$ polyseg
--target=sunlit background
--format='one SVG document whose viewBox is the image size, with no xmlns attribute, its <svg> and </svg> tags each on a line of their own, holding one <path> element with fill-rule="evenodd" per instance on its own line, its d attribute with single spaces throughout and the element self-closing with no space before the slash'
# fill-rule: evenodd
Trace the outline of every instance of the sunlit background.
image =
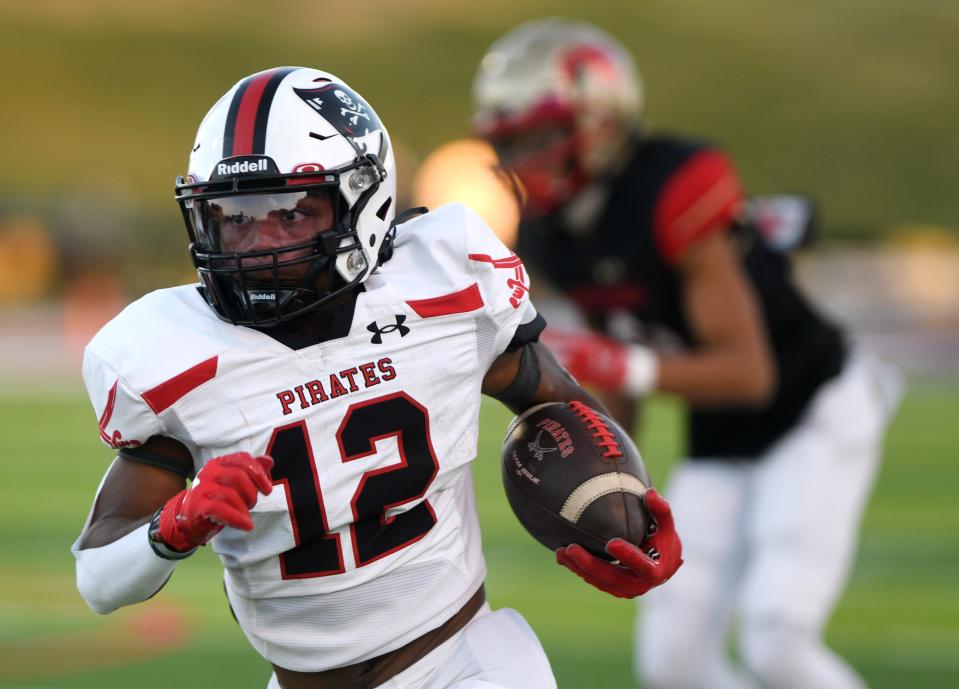
<svg viewBox="0 0 959 689">
<path fill-rule="evenodd" d="M 508 241 L 519 212 L 494 169 L 493 153 L 469 136 L 470 85 L 475 65 L 492 40 L 520 21 L 552 13 L 593 21 L 618 36 L 635 54 L 645 82 L 651 127 L 715 140 L 733 157 L 750 192 L 804 191 L 820 199 L 824 234 L 798 261 L 800 279 L 823 310 L 850 324 L 856 336 L 907 370 L 911 392 L 891 433 L 886 464 L 865 522 L 860 562 L 828 635 L 875 687 L 959 687 L 959 510 L 952 504 L 959 456 L 959 5 L 951 0 L 771 0 L 656 2 L 487 1 L 476 7 L 438 0 L 251 3 L 232 1 L 0 0 L 0 415 L 5 478 L 0 489 L 0 687 L 264 687 L 267 673 L 230 618 L 218 582 L 218 566 L 209 552 L 180 566 L 170 588 L 142 608 L 98 619 L 74 593 L 69 549 L 111 454 L 98 444 L 95 418 L 82 393 L 79 356 L 87 339 L 126 303 L 152 289 L 193 280 L 184 232 L 172 194 L 174 176 L 183 173 L 198 121 L 215 100 L 243 75 L 278 65 L 317 66 L 342 76 L 375 107 L 397 144 L 401 191 L 407 204 L 435 206 L 455 198 L 471 205 Z M 504 506 L 496 457 L 508 414 L 490 403 L 477 474 L 491 573 L 491 602 L 521 609 L 543 639 L 563 687 L 629 687 L 632 607 L 581 587 L 520 529 Z M 660 399 L 646 419 L 641 446 L 663 483 L 679 447 L 678 407 Z"/>
</svg>

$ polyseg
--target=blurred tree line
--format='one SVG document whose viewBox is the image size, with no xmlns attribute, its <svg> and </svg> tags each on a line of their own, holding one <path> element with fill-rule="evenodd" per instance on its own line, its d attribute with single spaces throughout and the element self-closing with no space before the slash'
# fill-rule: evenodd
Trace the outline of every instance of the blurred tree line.
<svg viewBox="0 0 959 689">
<path fill-rule="evenodd" d="M 675 4 L 528 0 L 523 4 L 490 0 L 472 14 L 453 0 L 377 1 L 334 5 L 296 0 L 273 6 L 233 1 L 132 3 L 115 0 L 36 0 L 28 4 L 0 0 L 0 59 L 19 68 L 4 70 L 0 130 L 4 164 L 0 169 L 0 272 L 48 275 L 43 293 L 55 294 L 83 274 L 117 274 L 131 295 L 191 277 L 185 234 L 172 196 L 173 178 L 184 171 L 197 124 L 214 100 L 247 73 L 282 64 L 313 65 L 339 74 L 369 99 L 404 150 L 400 174 L 411 175 L 418 161 L 443 142 L 469 134 L 470 85 L 475 65 L 493 39 L 520 21 L 554 13 L 592 21 L 614 33 L 634 50 L 645 84 L 651 127 L 694 134 L 718 142 L 733 156 L 750 191 L 804 190 L 817 196 L 823 205 L 826 238 L 873 239 L 907 223 L 956 227 L 959 199 L 952 186 L 959 175 L 959 89 L 955 88 L 959 23 L 959 3 L 933 0 L 745 0 L 734 4 L 695 0 Z"/>
</svg>

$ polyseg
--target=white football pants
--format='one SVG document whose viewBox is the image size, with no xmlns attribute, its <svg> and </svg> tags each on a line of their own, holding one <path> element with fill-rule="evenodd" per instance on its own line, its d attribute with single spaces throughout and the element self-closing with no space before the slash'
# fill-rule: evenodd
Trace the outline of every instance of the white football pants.
<svg viewBox="0 0 959 689">
<path fill-rule="evenodd" d="M 491 611 L 487 603 L 480 610 L 464 628 L 413 665 L 379 686 L 375 689 L 556 689 L 556 682 L 544 651 L 534 632 L 518 612 L 507 608 Z M 270 680 L 267 689 L 281 689 L 275 675 Z"/>
<path fill-rule="evenodd" d="M 758 461 L 683 461 L 672 473 L 668 495 L 682 542 L 685 564 L 667 584 L 643 596 L 637 630 L 636 674 L 644 689 L 864 689 L 863 679 L 821 641 L 821 632 L 842 590 L 854 560 L 859 523 L 879 465 L 883 432 L 901 396 L 902 379 L 894 368 L 861 354 L 852 354 L 839 377 L 825 384 L 800 422 Z M 737 649 L 741 665 L 734 664 L 726 651 L 733 620 L 738 622 Z"/>
</svg>

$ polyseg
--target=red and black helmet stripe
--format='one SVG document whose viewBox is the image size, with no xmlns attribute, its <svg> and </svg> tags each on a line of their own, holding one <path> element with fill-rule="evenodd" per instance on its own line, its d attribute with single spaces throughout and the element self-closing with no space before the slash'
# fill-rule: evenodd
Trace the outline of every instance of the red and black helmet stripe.
<svg viewBox="0 0 959 689">
<path fill-rule="evenodd" d="M 284 67 L 266 71 L 250 76 L 241 83 L 234 94 L 227 116 L 225 127 L 222 158 L 227 158 L 239 155 L 262 154 L 264 150 L 268 118 L 273 99 L 280 82 L 297 67 Z"/>
</svg>

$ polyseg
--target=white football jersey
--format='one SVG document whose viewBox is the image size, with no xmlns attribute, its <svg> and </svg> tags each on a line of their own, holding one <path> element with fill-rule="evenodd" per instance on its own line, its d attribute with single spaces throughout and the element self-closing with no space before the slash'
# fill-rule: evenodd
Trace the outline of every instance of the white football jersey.
<svg viewBox="0 0 959 689">
<path fill-rule="evenodd" d="M 521 261 L 506 248 L 474 212 L 453 203 L 398 226 L 394 256 L 364 283 L 348 336 L 294 350 L 261 332 L 220 321 L 193 285 L 158 290 L 130 305 L 95 336 L 86 350 L 83 372 L 104 442 L 116 448 L 139 445 L 155 434 L 177 438 L 191 450 L 198 471 L 211 458 L 238 451 L 273 455 L 273 494 L 260 497 L 252 512 L 255 528 L 249 533 L 227 527 L 212 543 L 223 563 L 229 598 L 246 636 L 265 658 L 291 670 L 318 671 L 362 661 L 399 647 L 441 624 L 467 601 L 485 577 L 469 464 L 476 455 L 482 378 L 495 357 L 504 351 L 520 325 L 532 323 L 537 315 L 528 298 L 529 283 Z"/>
</svg>

